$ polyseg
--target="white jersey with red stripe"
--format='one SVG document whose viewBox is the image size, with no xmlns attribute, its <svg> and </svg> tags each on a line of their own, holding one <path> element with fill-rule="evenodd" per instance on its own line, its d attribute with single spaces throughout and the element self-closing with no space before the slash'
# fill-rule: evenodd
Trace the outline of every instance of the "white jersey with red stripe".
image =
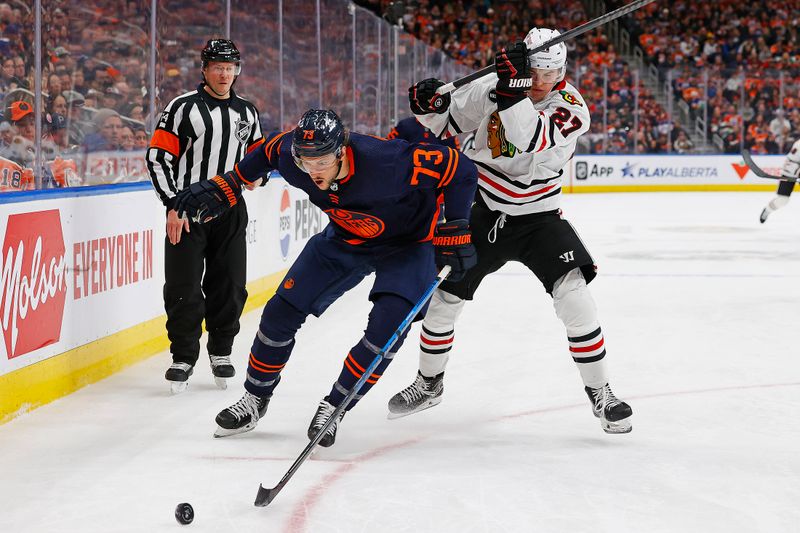
<svg viewBox="0 0 800 533">
<path fill-rule="evenodd" d="M 786 157 L 783 166 L 781 176 L 789 178 L 800 178 L 800 140 L 796 140 Z"/>
<path fill-rule="evenodd" d="M 590 128 L 590 114 L 584 99 L 573 86 L 564 81 L 558 83 L 546 98 L 536 104 L 528 98 L 502 111 L 498 111 L 493 92 L 498 76 L 491 74 L 451 93 L 451 103 L 446 113 L 417 116 L 420 122 L 440 137 L 475 131 L 474 143 L 464 148 L 464 153 L 477 164 L 479 172 L 479 193 L 489 208 L 512 215 L 522 215 L 557 210 L 560 206 L 561 179 L 564 169 L 574 153 L 578 138 Z"/>
</svg>

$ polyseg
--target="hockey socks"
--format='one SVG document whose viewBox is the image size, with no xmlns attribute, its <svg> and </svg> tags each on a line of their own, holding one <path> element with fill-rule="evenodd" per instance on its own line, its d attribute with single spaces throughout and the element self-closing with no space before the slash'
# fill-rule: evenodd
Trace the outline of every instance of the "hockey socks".
<svg viewBox="0 0 800 533">
<path fill-rule="evenodd" d="M 454 337 L 454 325 L 464 306 L 464 300 L 438 289 L 434 294 L 423 322 L 420 337 L 420 363 L 419 370 L 422 375 L 428 377 L 437 376 L 443 372 L 449 359 L 449 353 L 452 348 Z"/>
<path fill-rule="evenodd" d="M 248 392 L 257 396 L 270 396 L 280 380 L 280 373 L 287 362 L 295 344 L 294 335 L 305 320 L 305 315 L 289 304 L 279 296 L 274 296 L 266 305 L 263 311 L 259 329 L 253 343 L 249 357 L 245 387 Z"/>
<path fill-rule="evenodd" d="M 587 334 L 578 336 L 568 336 L 569 350 L 575 363 L 581 375 L 582 381 L 586 387 L 595 388 L 603 386 L 607 381 L 604 360 L 606 353 L 602 332 L 600 327 Z"/>
<path fill-rule="evenodd" d="M 412 304 L 403 298 L 392 294 L 381 294 L 375 300 L 368 322 L 364 337 L 352 348 L 345 359 L 342 369 L 328 396 L 330 403 L 334 406 L 338 406 L 374 360 L 394 333 L 396 329 L 410 311 Z M 383 354 L 383 359 L 368 378 L 346 409 L 350 410 L 363 397 L 380 378 L 403 343 L 406 334 L 403 334 L 391 348 L 389 352 Z"/>
<path fill-rule="evenodd" d="M 373 361 L 382 347 L 370 343 L 364 336 L 358 344 L 351 349 L 344 361 L 343 368 L 328 397 L 331 404 L 337 407 L 341 402 L 355 384 L 362 376 L 366 369 Z M 383 359 L 366 381 L 347 408 L 348 411 L 365 395 L 380 378 L 385 370 L 391 362 L 396 352 L 394 351 L 385 354 Z"/>
</svg>

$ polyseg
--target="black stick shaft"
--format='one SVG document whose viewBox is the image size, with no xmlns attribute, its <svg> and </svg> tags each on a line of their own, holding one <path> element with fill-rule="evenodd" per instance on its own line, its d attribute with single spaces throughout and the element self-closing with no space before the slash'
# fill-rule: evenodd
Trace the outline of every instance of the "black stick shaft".
<svg viewBox="0 0 800 533">
<path fill-rule="evenodd" d="M 572 39 L 640 8 L 656 0 L 635 0 L 635 1 L 603 15 L 565 32 L 562 34 L 536 47 L 528 52 L 530 56 L 550 47 L 565 41 Z M 494 65 L 490 65 L 468 75 L 442 86 L 437 89 L 437 94 L 444 94 L 449 93 L 456 89 L 494 72 L 495 68 Z"/>
</svg>

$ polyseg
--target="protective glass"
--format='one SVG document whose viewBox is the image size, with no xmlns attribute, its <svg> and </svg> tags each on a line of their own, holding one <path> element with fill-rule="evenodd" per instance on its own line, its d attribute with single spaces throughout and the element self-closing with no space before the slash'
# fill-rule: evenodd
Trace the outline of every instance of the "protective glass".
<svg viewBox="0 0 800 533">
<path fill-rule="evenodd" d="M 562 73 L 562 69 L 547 69 L 533 68 L 531 71 L 531 76 L 533 83 L 546 83 L 553 84 L 557 82 L 560 78 Z"/>
<path fill-rule="evenodd" d="M 321 172 L 333 166 L 338 160 L 335 154 L 331 153 L 324 156 L 313 158 L 300 156 L 302 157 L 294 156 L 295 163 L 302 171 L 307 173 L 314 172 Z"/>
</svg>

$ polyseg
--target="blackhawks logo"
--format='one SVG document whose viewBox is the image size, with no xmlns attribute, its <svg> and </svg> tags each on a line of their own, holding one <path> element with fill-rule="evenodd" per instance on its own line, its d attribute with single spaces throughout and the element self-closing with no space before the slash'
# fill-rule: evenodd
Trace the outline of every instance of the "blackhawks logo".
<svg viewBox="0 0 800 533">
<path fill-rule="evenodd" d="M 501 156 L 513 157 L 519 150 L 510 142 L 505 138 L 505 129 L 496 110 L 490 117 L 487 127 L 487 145 L 491 150 L 493 160 Z"/>
<path fill-rule="evenodd" d="M 571 93 L 567 91 L 561 90 L 559 92 L 564 100 L 568 103 L 572 105 L 583 106 L 583 104 Z"/>
</svg>

